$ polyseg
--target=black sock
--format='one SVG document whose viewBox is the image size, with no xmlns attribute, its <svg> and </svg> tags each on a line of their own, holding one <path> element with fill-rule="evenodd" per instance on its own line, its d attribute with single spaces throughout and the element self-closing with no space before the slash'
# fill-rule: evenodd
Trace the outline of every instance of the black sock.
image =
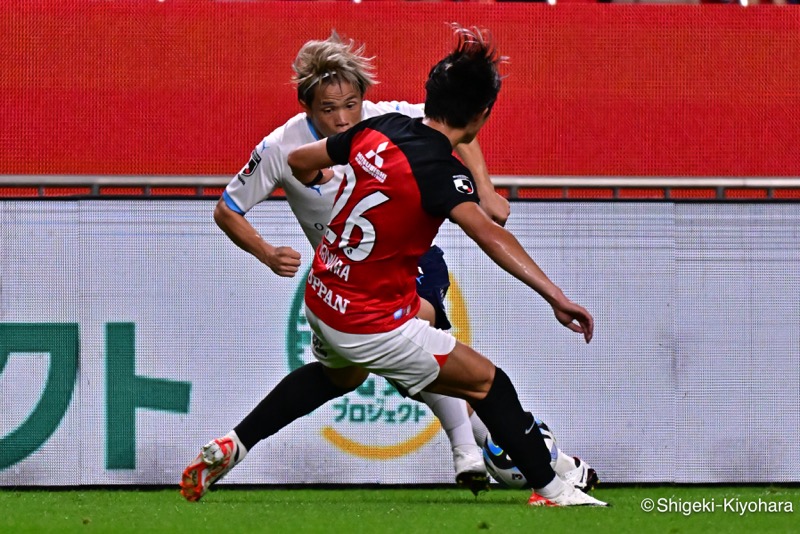
<svg viewBox="0 0 800 534">
<path fill-rule="evenodd" d="M 234 429 L 242 443 L 248 451 L 260 441 L 272 435 L 295 420 L 308 414 L 329 401 L 353 390 L 340 388 L 333 384 L 325 374 L 321 363 L 314 362 L 296 369 L 285 377 Z"/>
<path fill-rule="evenodd" d="M 509 454 L 517 467 L 533 488 L 543 488 L 556 476 L 550 465 L 550 453 L 538 428 L 535 423 L 533 415 L 522 408 L 516 390 L 508 377 L 500 368 L 496 368 L 495 378 L 489 392 L 483 400 L 470 402 L 470 404 L 489 430 L 493 441 Z"/>
</svg>

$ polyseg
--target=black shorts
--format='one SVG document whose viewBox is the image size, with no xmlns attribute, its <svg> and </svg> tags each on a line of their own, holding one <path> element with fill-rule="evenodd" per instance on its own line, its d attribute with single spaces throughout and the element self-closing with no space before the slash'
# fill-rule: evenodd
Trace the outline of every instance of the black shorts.
<svg viewBox="0 0 800 534">
<path fill-rule="evenodd" d="M 439 247 L 434 245 L 421 257 L 418 264 L 419 272 L 417 279 L 417 292 L 419 296 L 431 303 L 435 311 L 435 327 L 442 330 L 449 330 L 452 326 L 446 315 L 444 300 L 450 285 L 448 268 L 443 258 L 443 252 Z"/>
</svg>

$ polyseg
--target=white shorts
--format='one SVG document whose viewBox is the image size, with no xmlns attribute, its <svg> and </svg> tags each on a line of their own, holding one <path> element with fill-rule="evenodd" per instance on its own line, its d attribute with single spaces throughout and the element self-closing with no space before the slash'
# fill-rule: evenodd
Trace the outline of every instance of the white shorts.
<svg viewBox="0 0 800 534">
<path fill-rule="evenodd" d="M 443 358 L 455 348 L 456 340 L 452 335 L 444 331 L 433 328 L 424 320 L 413 318 L 392 331 L 374 334 L 347 334 L 331 328 L 314 315 L 310 310 L 306 309 L 306 313 L 309 324 L 317 338 L 312 345 L 313 352 L 318 361 L 330 368 L 357 366 L 384 377 L 402 386 L 410 396 L 415 395 L 437 378 L 440 369 L 439 358 Z"/>
</svg>

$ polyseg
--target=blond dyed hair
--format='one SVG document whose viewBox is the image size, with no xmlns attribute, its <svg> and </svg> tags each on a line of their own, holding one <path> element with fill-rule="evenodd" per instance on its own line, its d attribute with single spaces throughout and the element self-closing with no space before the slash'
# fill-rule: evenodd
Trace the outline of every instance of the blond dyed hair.
<svg viewBox="0 0 800 534">
<path fill-rule="evenodd" d="M 310 106 L 313 100 L 317 85 L 347 82 L 359 90 L 362 97 L 370 87 L 377 83 L 374 73 L 373 57 L 365 57 L 364 52 L 364 44 L 359 46 L 351 39 L 345 41 L 341 39 L 337 32 L 333 30 L 330 37 L 324 41 L 314 40 L 306 42 L 299 51 L 292 65 L 294 72 L 292 82 L 296 85 L 298 93 L 298 99 Z"/>
</svg>

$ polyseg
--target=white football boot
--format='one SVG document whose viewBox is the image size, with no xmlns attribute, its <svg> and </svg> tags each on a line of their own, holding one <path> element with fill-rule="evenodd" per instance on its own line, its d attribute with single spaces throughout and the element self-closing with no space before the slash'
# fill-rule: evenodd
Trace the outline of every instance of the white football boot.
<svg viewBox="0 0 800 534">
<path fill-rule="evenodd" d="M 575 469 L 570 470 L 560 473 L 557 472 L 557 475 L 568 484 L 570 484 L 582 491 L 587 493 L 595 488 L 600 483 L 596 471 L 578 457 L 572 457 L 576 465 Z"/>
<path fill-rule="evenodd" d="M 551 498 L 546 498 L 538 494 L 534 491 L 529 498 L 528 505 L 533 506 L 558 507 L 575 506 L 608 506 L 608 504 L 593 497 L 581 491 L 572 485 L 566 484 L 566 488 L 562 493 L 555 497 Z"/>
<path fill-rule="evenodd" d="M 480 493 L 489 489 L 489 478 L 483 458 L 482 449 L 476 445 L 471 445 L 470 444 L 453 447 L 453 457 L 454 467 L 456 474 L 456 482 L 460 487 L 464 487 L 470 490 L 476 496 Z"/>
<path fill-rule="evenodd" d="M 243 455 L 238 454 L 236 441 L 227 436 L 215 439 L 204 445 L 195 460 L 183 471 L 180 485 L 181 495 L 189 501 L 198 501 L 208 490 L 211 485 L 220 479 L 232 469 L 237 462 L 243 460 Z"/>
</svg>

